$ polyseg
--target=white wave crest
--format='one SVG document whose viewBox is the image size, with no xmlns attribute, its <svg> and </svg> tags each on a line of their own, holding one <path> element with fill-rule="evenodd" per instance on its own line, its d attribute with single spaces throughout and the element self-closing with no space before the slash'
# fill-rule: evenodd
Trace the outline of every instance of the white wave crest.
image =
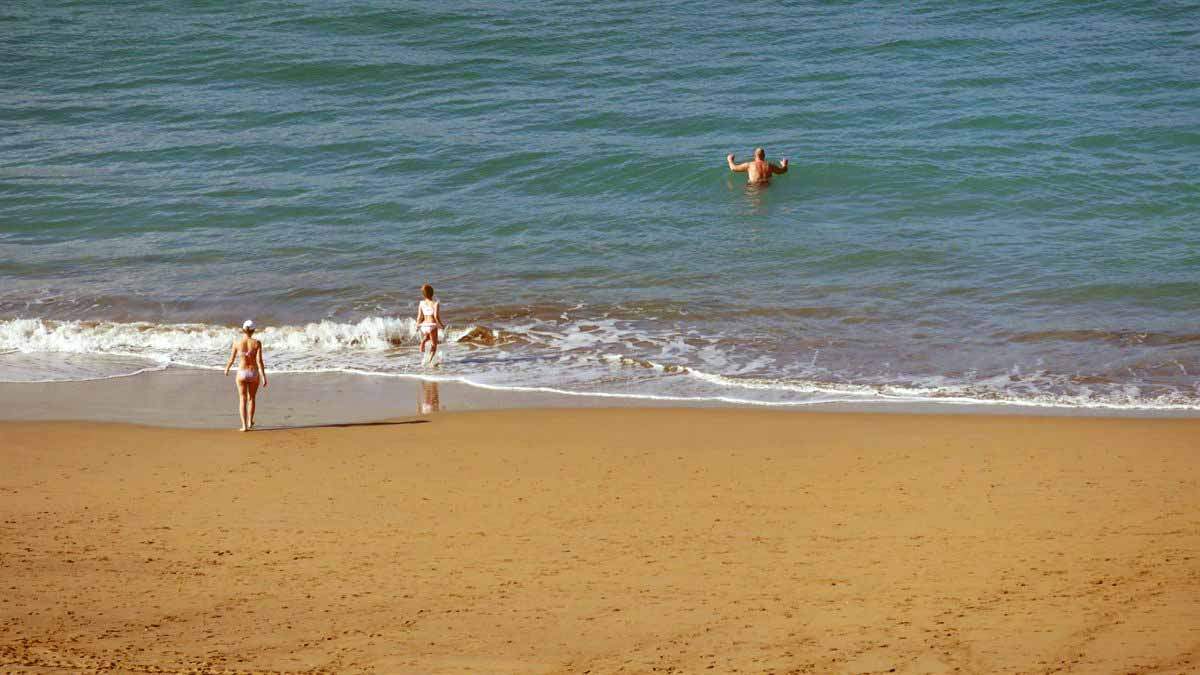
<svg viewBox="0 0 1200 675">
<path fill-rule="evenodd" d="M 115 354 L 168 357 L 179 353 L 214 353 L 228 348 L 239 334 L 237 328 L 204 324 L 158 324 L 143 322 L 126 323 L 97 321 L 55 321 L 39 319 L 0 320 L 0 349 L 27 353 L 48 352 Z M 325 321 L 298 326 L 265 327 L 256 334 L 274 352 L 310 353 L 355 350 L 381 350 L 417 343 L 417 326 L 412 318 L 368 317 L 356 323 Z"/>
<path fill-rule="evenodd" d="M 1023 377 L 1015 389 L 1007 376 L 959 381 L 938 377 L 866 384 L 842 383 L 807 377 L 755 377 L 758 360 L 735 365 L 712 343 L 693 348 L 676 333 L 648 334 L 605 320 L 495 328 L 471 325 L 444 331 L 442 348 L 451 355 L 439 376 L 428 372 L 415 348 L 419 340 L 419 329 L 412 318 L 369 317 L 353 323 L 328 320 L 301 325 L 267 326 L 255 334 L 264 341 L 271 370 L 290 372 L 346 372 L 384 376 L 450 377 L 488 388 L 653 400 L 704 401 L 770 406 L 886 402 L 1032 406 L 1037 407 L 1196 411 L 1200 388 L 1149 395 L 1132 386 L 1092 391 L 1047 373 Z M 231 344 L 240 335 L 237 327 L 206 324 L 53 320 L 34 319 L 0 320 L 0 381 L 39 381 L 89 379 L 128 375 L 171 365 L 219 369 L 225 366 Z M 725 373 L 702 370 L 697 366 L 714 366 Z M 629 376 L 612 372 L 629 368 Z M 624 353 L 608 351 L 618 345 Z"/>
</svg>

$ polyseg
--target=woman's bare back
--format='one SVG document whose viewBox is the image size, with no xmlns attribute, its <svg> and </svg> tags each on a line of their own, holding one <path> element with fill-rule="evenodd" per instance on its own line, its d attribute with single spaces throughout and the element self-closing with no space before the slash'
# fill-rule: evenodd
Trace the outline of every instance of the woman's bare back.
<svg viewBox="0 0 1200 675">
<path fill-rule="evenodd" d="M 238 367 L 242 369 L 256 369 L 258 353 L 261 348 L 261 342 L 253 338 L 243 337 L 235 345 L 235 349 L 239 358 Z"/>
</svg>

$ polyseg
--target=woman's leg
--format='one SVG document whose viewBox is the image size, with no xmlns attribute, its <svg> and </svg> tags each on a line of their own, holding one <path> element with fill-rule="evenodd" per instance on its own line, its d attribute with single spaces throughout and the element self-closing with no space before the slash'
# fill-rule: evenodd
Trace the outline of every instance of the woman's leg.
<svg viewBox="0 0 1200 675">
<path fill-rule="evenodd" d="M 253 429 L 254 423 L 255 408 L 256 400 L 256 396 L 260 381 L 256 378 L 246 382 L 246 387 L 248 396 L 247 409 L 247 417 L 249 422 L 248 427 Z"/>
<path fill-rule="evenodd" d="M 241 430 L 246 432 L 247 428 L 247 383 L 239 378 L 237 384 L 239 399 L 239 415 L 241 419 Z"/>
<path fill-rule="evenodd" d="M 430 357 L 430 362 L 433 361 L 438 349 L 438 331 L 436 328 L 429 332 L 429 339 L 431 344 Z"/>
</svg>

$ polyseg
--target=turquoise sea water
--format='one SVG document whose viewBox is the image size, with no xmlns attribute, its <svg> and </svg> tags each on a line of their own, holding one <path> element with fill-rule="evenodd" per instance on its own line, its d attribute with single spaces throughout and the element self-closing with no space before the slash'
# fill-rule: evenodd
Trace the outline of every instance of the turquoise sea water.
<svg viewBox="0 0 1200 675">
<path fill-rule="evenodd" d="M 435 284 L 455 341 L 480 326 L 470 341 L 452 343 L 436 375 L 501 386 L 782 403 L 936 398 L 1072 405 L 1200 408 L 1200 9 L 1192 2 L 851 3 L 397 3 L 255 2 L 127 3 L 18 1 L 0 7 L 0 380 L 103 378 L 171 364 L 222 365 L 232 326 L 252 315 L 259 323 L 274 368 L 422 374 L 411 321 L 422 282 Z M 756 145 L 793 166 L 768 189 L 750 190 L 723 165 L 727 152 L 744 159 Z"/>
</svg>

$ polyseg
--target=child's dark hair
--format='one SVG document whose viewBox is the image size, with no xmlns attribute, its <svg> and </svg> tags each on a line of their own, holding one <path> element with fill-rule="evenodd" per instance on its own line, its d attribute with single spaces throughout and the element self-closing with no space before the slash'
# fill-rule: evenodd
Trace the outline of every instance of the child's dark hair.
<svg viewBox="0 0 1200 675">
<path fill-rule="evenodd" d="M 434 289 L 430 284 L 426 283 L 421 287 L 421 291 L 424 297 L 428 300 L 432 300 L 434 296 Z"/>
</svg>

